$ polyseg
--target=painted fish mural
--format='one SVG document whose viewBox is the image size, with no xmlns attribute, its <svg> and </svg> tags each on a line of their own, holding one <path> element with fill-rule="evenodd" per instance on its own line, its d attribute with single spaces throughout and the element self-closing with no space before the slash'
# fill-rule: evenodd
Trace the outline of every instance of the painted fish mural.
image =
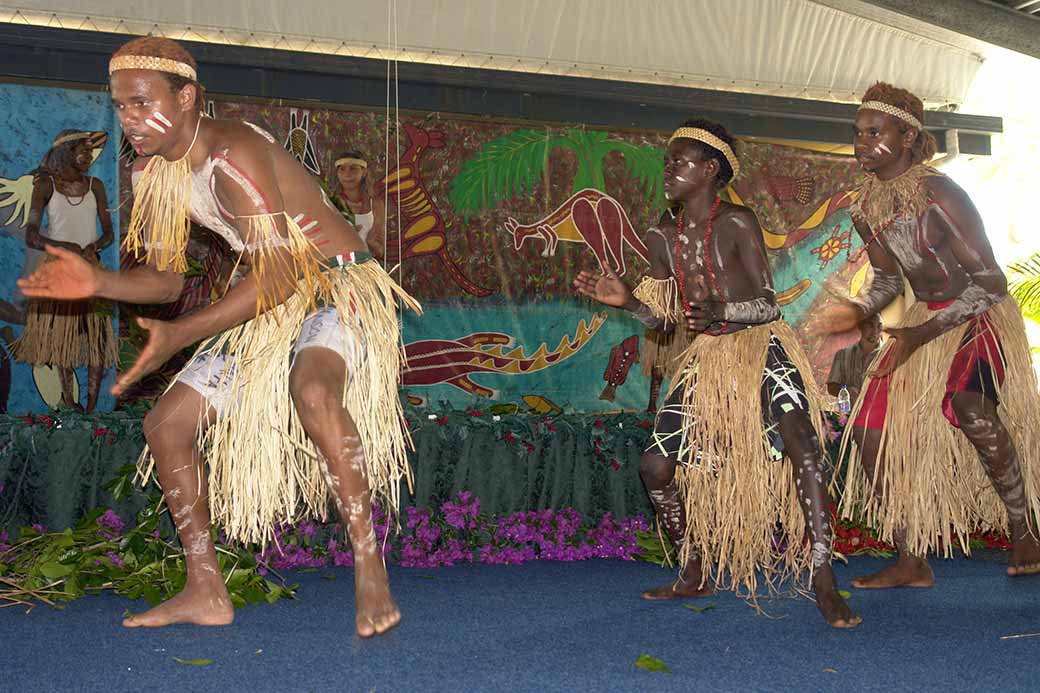
<svg viewBox="0 0 1040 693">
<path fill-rule="evenodd" d="M 479 373 L 513 375 L 524 375 L 545 369 L 562 362 L 575 354 L 588 343 L 606 320 L 606 313 L 596 313 L 587 325 L 584 319 L 579 322 L 573 339 L 565 335 L 551 352 L 544 341 L 531 355 L 525 355 L 521 347 L 514 347 L 514 338 L 507 334 L 496 332 L 482 332 L 470 334 L 456 339 L 430 339 L 410 343 L 405 346 L 407 363 L 403 373 L 403 385 L 409 386 L 449 384 L 465 392 L 493 399 L 498 397 L 497 391 L 474 382 L 470 377 Z"/>
</svg>

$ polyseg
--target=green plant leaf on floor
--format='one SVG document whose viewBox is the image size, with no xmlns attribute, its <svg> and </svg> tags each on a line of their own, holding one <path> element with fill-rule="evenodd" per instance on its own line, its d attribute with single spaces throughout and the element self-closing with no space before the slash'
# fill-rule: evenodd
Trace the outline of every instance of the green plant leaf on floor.
<svg viewBox="0 0 1040 693">
<path fill-rule="evenodd" d="M 196 666 L 207 666 L 213 663 L 213 659 L 185 659 L 174 657 L 173 659 L 178 663 L 187 665 Z"/>
<path fill-rule="evenodd" d="M 102 507 L 92 510 L 72 528 L 54 532 L 26 527 L 19 530 L 19 537 L 9 544 L 4 543 L 0 559 L 0 605 L 45 603 L 58 609 L 65 602 L 90 594 L 111 591 L 133 600 L 144 599 L 154 606 L 180 592 L 186 583 L 186 568 L 182 551 L 172 540 L 172 526 L 158 488 L 150 489 L 144 507 L 135 515 L 135 522 L 113 532 L 107 525 L 112 510 Z M 253 547 L 231 546 L 217 541 L 218 562 L 222 573 L 226 575 L 232 602 L 237 607 L 294 597 L 296 585 L 288 586 L 268 565 L 258 566 Z M 123 481 L 130 485 L 137 466 L 129 464 L 120 469 L 120 476 L 105 485 L 114 489 Z M 124 617 L 133 616 L 132 612 L 125 610 Z"/>
<path fill-rule="evenodd" d="M 642 654 L 635 660 L 635 666 L 647 671 L 656 672 L 671 673 L 670 669 L 662 660 L 647 654 Z"/>
<path fill-rule="evenodd" d="M 713 604 L 708 605 L 700 607 L 690 604 L 683 604 L 684 607 L 692 611 L 700 613 L 712 610 L 717 607 Z"/>
<path fill-rule="evenodd" d="M 825 668 L 821 671 L 824 673 L 837 673 L 839 672 L 835 669 L 831 668 Z"/>
<path fill-rule="evenodd" d="M 839 590 L 838 592 L 839 596 L 846 600 L 850 598 L 851 598 L 852 594 L 850 591 L 846 590 Z"/>
</svg>

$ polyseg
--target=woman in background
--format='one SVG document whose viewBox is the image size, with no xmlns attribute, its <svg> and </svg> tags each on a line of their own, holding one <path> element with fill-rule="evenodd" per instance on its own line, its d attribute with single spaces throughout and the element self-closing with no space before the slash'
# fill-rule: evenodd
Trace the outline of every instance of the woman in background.
<svg viewBox="0 0 1040 693">
<path fill-rule="evenodd" d="M 65 130 L 58 135 L 36 171 L 25 237 L 27 248 L 42 251 L 47 244 L 77 253 L 92 263 L 100 264 L 100 252 L 115 241 L 104 185 L 100 180 L 86 173 L 95 160 L 95 151 L 104 148 L 106 133 Z M 114 366 L 116 354 L 110 311 L 104 303 L 93 301 L 65 301 L 34 299 L 28 305 L 25 327 L 20 338 L 13 346 L 13 355 L 18 360 L 29 364 L 52 366 L 58 370 L 62 391 L 61 406 L 82 410 L 78 392 L 74 392 L 73 368 L 85 365 L 88 369 L 88 391 L 85 412 L 95 409 L 104 369 Z M 44 208 L 48 218 L 47 229 L 41 230 Z"/>
<path fill-rule="evenodd" d="M 372 196 L 372 187 L 368 172 L 368 164 L 364 157 L 357 150 L 351 150 L 341 154 L 334 162 L 342 201 L 348 206 L 354 217 L 354 225 L 371 252 L 376 257 L 382 259 L 385 252 L 385 205 L 382 199 Z"/>
</svg>

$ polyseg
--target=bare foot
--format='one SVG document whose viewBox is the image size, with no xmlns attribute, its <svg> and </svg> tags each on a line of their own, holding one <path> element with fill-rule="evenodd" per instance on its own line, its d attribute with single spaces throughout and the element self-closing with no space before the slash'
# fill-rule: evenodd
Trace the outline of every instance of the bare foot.
<svg viewBox="0 0 1040 693">
<path fill-rule="evenodd" d="M 911 587 L 928 588 L 934 586 L 934 575 L 928 563 L 924 558 L 913 556 L 900 556 L 895 564 L 889 566 L 875 573 L 859 577 L 852 581 L 853 586 L 863 589 L 883 589 L 897 587 Z"/>
<path fill-rule="evenodd" d="M 194 585 L 189 581 L 183 591 L 159 605 L 141 614 L 131 615 L 123 620 L 123 626 L 131 628 L 140 627 L 159 627 L 177 623 L 189 623 L 208 626 L 228 625 L 234 620 L 234 609 L 230 601 L 227 590 L 222 581 L 211 581 L 203 585 Z"/>
<path fill-rule="evenodd" d="M 856 627 L 862 622 L 862 618 L 853 612 L 843 597 L 839 593 L 831 565 L 825 565 L 816 569 L 813 579 L 813 585 L 817 606 L 824 618 L 832 627 L 840 629 L 850 629 Z"/>
<path fill-rule="evenodd" d="M 698 561 L 686 566 L 675 581 L 646 591 L 642 593 L 642 598 L 649 600 L 665 600 L 711 596 L 715 592 L 708 579 L 704 574 L 702 566 Z"/>
<path fill-rule="evenodd" d="M 397 625 L 402 620 L 398 606 L 391 596 L 388 577 L 382 560 L 378 555 L 364 561 L 358 561 L 355 566 L 356 616 L 356 630 L 358 635 L 365 638 L 383 634 Z"/>
<path fill-rule="evenodd" d="M 1029 531 L 1028 527 L 1016 528 L 1012 527 L 1012 536 L 1018 538 L 1013 541 L 1011 563 L 1007 569 L 1007 575 L 1011 577 L 1020 577 L 1030 575 L 1040 574 L 1040 545 L 1034 532 Z"/>
</svg>

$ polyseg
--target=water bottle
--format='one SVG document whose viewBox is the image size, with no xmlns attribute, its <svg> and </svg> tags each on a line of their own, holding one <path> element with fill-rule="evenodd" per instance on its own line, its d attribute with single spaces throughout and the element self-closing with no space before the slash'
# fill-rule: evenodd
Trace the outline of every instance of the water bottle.
<svg viewBox="0 0 1040 693">
<path fill-rule="evenodd" d="M 843 384 L 837 396 L 837 405 L 839 413 L 847 414 L 851 412 L 851 399 L 849 389 Z"/>
</svg>

